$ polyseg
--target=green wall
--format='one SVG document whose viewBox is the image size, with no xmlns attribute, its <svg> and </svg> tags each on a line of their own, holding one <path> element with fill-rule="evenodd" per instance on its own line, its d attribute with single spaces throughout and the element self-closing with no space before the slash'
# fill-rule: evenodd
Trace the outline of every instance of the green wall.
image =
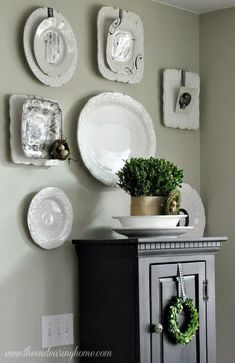
<svg viewBox="0 0 235 363">
<path fill-rule="evenodd" d="M 1 36 L 0 79 L 0 179 L 0 202 L 1 237 L 0 250 L 0 318 L 1 323 L 0 336 L 0 356 L 6 349 L 21 349 L 30 345 L 32 349 L 41 349 L 41 315 L 74 312 L 78 323 L 77 307 L 78 302 L 77 259 L 70 241 L 62 247 L 53 251 L 41 250 L 33 244 L 27 231 L 26 218 L 29 203 L 34 194 L 46 186 L 56 186 L 63 189 L 71 200 L 74 210 L 74 223 L 71 238 L 92 237 L 110 235 L 111 215 L 128 214 L 129 208 L 129 198 L 121 191 L 108 189 L 95 180 L 87 171 L 80 160 L 76 138 L 77 120 L 80 111 L 90 97 L 104 91 L 118 91 L 128 94 L 144 105 L 152 117 L 157 137 L 158 155 L 177 162 L 185 171 L 185 181 L 198 189 L 200 185 L 200 146 L 199 131 L 185 131 L 162 127 L 162 72 L 164 68 L 185 68 L 194 72 L 199 72 L 199 16 L 144 0 L 39 0 L 0 0 L 0 32 Z M 41 168 L 13 164 L 10 159 L 9 134 L 8 99 L 10 94 L 33 94 L 58 100 L 63 108 L 64 120 L 64 130 L 72 147 L 73 156 L 77 161 L 70 164 L 66 163 L 57 168 Z M 65 86 L 58 89 L 46 87 L 34 78 L 25 60 L 22 43 L 22 38 L 24 23 L 31 12 L 39 6 L 49 6 L 57 8 L 69 21 L 77 37 L 79 50 L 79 66 L 72 80 Z M 137 85 L 129 85 L 111 82 L 102 78 L 97 70 L 96 20 L 98 11 L 102 5 L 113 5 L 134 11 L 140 15 L 143 21 L 145 32 L 145 72 L 143 81 Z M 34 358 L 31 362 L 50 362 Z M 17 362 L 24 362 L 19 358 Z"/>
<path fill-rule="evenodd" d="M 201 188 L 202 196 L 206 206 L 207 218 L 207 235 L 228 235 L 230 239 L 227 245 L 225 244 L 219 254 L 216 261 L 217 342 L 218 363 L 229 363 L 234 362 L 235 350 L 234 342 L 235 338 L 234 326 L 235 322 L 234 308 L 235 300 L 235 285 L 234 281 L 235 271 L 234 257 L 235 253 L 235 247 L 233 238 L 235 234 L 234 212 L 235 200 L 234 186 L 235 182 L 235 145 L 234 141 L 235 129 L 235 41 L 235 7 L 227 10 L 215 12 L 200 17 L 200 54 L 201 96 Z"/>
</svg>

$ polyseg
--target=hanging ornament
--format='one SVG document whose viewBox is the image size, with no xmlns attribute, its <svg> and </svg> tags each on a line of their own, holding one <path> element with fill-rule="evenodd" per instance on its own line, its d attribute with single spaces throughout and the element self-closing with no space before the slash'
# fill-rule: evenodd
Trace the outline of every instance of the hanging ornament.
<svg viewBox="0 0 235 363">
<path fill-rule="evenodd" d="M 186 86 L 186 72 L 183 68 L 181 71 L 181 82 L 177 98 L 176 106 L 175 111 L 177 113 L 182 113 L 180 114 L 186 113 L 190 113 L 192 109 L 193 104 L 195 95 L 196 94 L 196 90 L 192 88 Z"/>
<path fill-rule="evenodd" d="M 199 314 L 197 309 L 194 304 L 192 299 L 186 297 L 183 273 L 181 264 L 178 264 L 179 277 L 178 278 L 178 297 L 175 297 L 173 302 L 169 308 L 168 321 L 168 331 L 170 335 L 174 340 L 177 344 L 185 345 L 191 342 L 197 331 L 199 327 Z M 185 322 L 184 327 L 185 328 L 181 329 L 177 318 L 180 313 L 184 313 L 185 317 Z"/>
</svg>

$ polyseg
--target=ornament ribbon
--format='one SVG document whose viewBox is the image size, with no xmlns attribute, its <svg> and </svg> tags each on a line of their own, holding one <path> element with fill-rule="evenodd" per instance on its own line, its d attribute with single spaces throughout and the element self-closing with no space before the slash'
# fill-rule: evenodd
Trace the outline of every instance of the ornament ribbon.
<svg viewBox="0 0 235 363">
<path fill-rule="evenodd" d="M 178 295 L 179 299 L 180 297 L 184 300 L 186 300 L 186 294 L 185 283 L 184 279 L 183 272 L 182 264 L 180 263 L 178 263 L 178 279 L 177 277 L 178 283 Z"/>
</svg>

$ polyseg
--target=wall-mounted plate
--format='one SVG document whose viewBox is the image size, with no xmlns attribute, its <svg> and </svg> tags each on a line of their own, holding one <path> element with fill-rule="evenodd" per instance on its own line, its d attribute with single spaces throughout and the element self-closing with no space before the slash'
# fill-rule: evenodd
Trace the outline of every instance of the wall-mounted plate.
<svg viewBox="0 0 235 363">
<path fill-rule="evenodd" d="M 62 112 L 58 103 L 47 99 L 32 97 L 28 97 L 23 104 L 22 117 L 22 127 L 21 131 L 22 141 L 22 147 L 24 152 L 27 157 L 37 159 L 37 158 L 48 159 L 50 158 L 49 149 L 54 142 L 62 137 Z"/>
<path fill-rule="evenodd" d="M 122 10 L 117 8 L 109 7 L 104 7 L 99 11 L 97 24 L 98 28 L 98 64 L 100 72 L 104 77 L 110 80 L 131 83 L 136 83 L 140 82 L 143 76 L 144 68 L 144 32 L 142 22 L 138 15 L 132 12 Z"/>
<path fill-rule="evenodd" d="M 137 22 L 127 18 L 122 17 L 115 20 L 111 25 L 108 34 L 107 38 L 106 55 L 107 61 L 111 70 L 118 75 L 125 75 L 133 78 L 135 73 L 142 69 L 143 56 L 142 51 L 143 53 L 142 45 L 143 43 L 141 30 Z"/>
<path fill-rule="evenodd" d="M 32 239 L 40 246 L 45 249 L 52 249 L 61 246 L 67 239 L 70 235 L 73 221 L 73 211 L 72 206 L 68 198 L 64 192 L 58 188 L 53 187 L 49 187 L 40 191 L 32 200 L 28 212 L 27 223 L 28 221 L 28 226 Z"/>
<path fill-rule="evenodd" d="M 75 56 L 76 44 L 75 38 L 71 28 L 65 21 L 60 18 L 55 17 L 51 17 L 42 21 L 38 27 L 35 34 L 34 39 L 34 49 L 35 57 L 39 66 L 43 72 L 49 76 L 54 77 L 58 77 L 66 73 L 68 69 L 72 66 L 73 60 Z"/>
<path fill-rule="evenodd" d="M 155 156 L 156 150 L 156 137 L 151 117 L 142 105 L 129 96 L 118 93 L 103 93 L 90 99 L 81 112 L 78 125 L 78 143 L 83 161 L 93 176 L 105 184 L 109 186 L 115 187 L 118 180 L 116 173 L 123 167 L 124 161 L 132 157 L 142 157 L 147 158 L 151 156 Z"/>
<path fill-rule="evenodd" d="M 29 17 L 26 22 L 24 29 L 23 42 L 25 54 L 26 58 L 31 69 L 35 76 L 43 83 L 51 87 L 60 87 L 69 81 L 72 77 L 76 69 L 78 56 L 77 45 L 75 36 L 68 22 L 63 15 L 58 12 L 57 10 L 53 9 L 53 18 L 58 20 L 47 20 L 52 18 L 48 17 L 50 8 L 45 7 L 36 9 Z M 51 40 L 51 44 L 49 44 L 47 36 L 48 35 L 60 40 L 60 56 L 57 55 L 57 62 L 50 63 L 50 56 L 48 59 L 48 47 L 55 55 L 55 50 L 58 45 L 54 40 Z M 50 33 L 43 31 L 42 33 L 38 30 L 44 28 L 45 23 Z M 35 58 L 34 49 L 34 39 L 36 33 L 35 47 L 37 54 Z M 58 24 L 63 24 L 63 32 L 58 28 Z M 73 57 L 69 61 L 66 54 L 69 49 L 69 57 Z M 49 22 L 44 23 L 45 19 Z M 44 63 L 42 59 L 44 55 Z M 51 59 L 54 57 L 51 54 Z M 41 45 L 39 47 L 38 41 Z"/>
<path fill-rule="evenodd" d="M 206 222 L 206 218 L 203 203 L 198 192 L 194 189 L 188 184 L 184 183 L 182 183 L 182 187 L 180 190 L 181 196 L 181 200 L 180 207 L 185 210 L 187 211 L 189 218 L 189 225 L 194 227 L 194 229 L 186 233 L 185 237 L 201 237 L 205 234 L 204 233 Z"/>
<path fill-rule="evenodd" d="M 198 74 L 190 72 L 186 72 L 186 88 L 191 94 L 192 99 L 190 103 L 187 108 L 183 109 L 179 108 L 178 104 L 181 94 L 180 95 L 181 83 L 181 70 L 173 69 L 166 69 L 163 74 L 163 122 L 165 126 L 174 128 L 187 129 L 199 129 L 199 103 L 200 83 L 200 79 Z"/>
<path fill-rule="evenodd" d="M 26 95 L 12 95 L 9 100 L 9 104 L 10 126 L 10 137 L 11 157 L 12 161 L 17 164 L 24 164 L 28 165 L 31 164 L 37 166 L 55 166 L 59 165 L 59 160 L 35 159 L 31 157 L 27 157 L 24 152 L 22 147 L 21 136 L 21 132 L 22 126 L 21 128 L 22 118 L 22 111 L 24 102 L 30 97 Z"/>
</svg>

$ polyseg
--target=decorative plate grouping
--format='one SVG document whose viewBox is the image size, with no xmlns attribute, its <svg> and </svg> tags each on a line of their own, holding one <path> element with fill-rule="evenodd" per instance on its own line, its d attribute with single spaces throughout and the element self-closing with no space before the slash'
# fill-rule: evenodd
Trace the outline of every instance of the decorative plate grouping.
<svg viewBox="0 0 235 363">
<path fill-rule="evenodd" d="M 117 174 L 127 159 L 134 157 L 148 158 L 156 155 L 156 136 L 152 120 L 144 106 L 130 97 L 121 93 L 105 92 L 91 98 L 80 113 L 78 121 L 77 141 L 84 164 L 94 177 L 107 186 L 116 187 L 118 179 Z M 62 110 L 58 102 L 41 97 L 21 95 L 12 95 L 9 101 L 11 158 L 14 163 L 39 166 L 57 166 L 60 160 L 71 160 L 71 151 L 63 132 Z M 77 67 L 78 53 L 76 37 L 68 21 L 59 11 L 49 7 L 42 7 L 33 11 L 27 20 L 24 28 L 23 39 L 24 52 L 30 68 L 39 81 L 50 87 L 60 87 L 70 81 Z M 97 20 L 98 50 L 98 67 L 102 76 L 109 80 L 133 84 L 140 83 L 144 72 L 144 31 L 142 22 L 139 16 L 133 12 L 104 5 L 99 11 Z M 48 188 L 40 192 L 32 201 L 28 216 L 28 224 L 33 240 L 44 248 L 53 248 L 61 245 L 70 234 L 72 223 L 72 207 L 63 192 L 56 188 Z M 197 128 L 199 124 L 199 89 L 200 81 L 198 75 L 182 70 L 165 70 L 164 75 L 164 124 L 170 127 Z M 118 233 L 128 236 L 157 236 L 202 235 L 205 227 L 205 213 L 199 196 L 188 186 L 184 185 L 182 191 L 182 207 L 189 211 L 190 226 L 176 226 L 177 222 L 170 225 L 146 226 L 146 228 L 135 226 L 124 226 L 115 229 Z M 178 221 L 186 218 L 178 216 Z M 172 221 L 176 216 L 170 216 Z M 171 214 L 176 214 L 175 209 Z"/>
</svg>

